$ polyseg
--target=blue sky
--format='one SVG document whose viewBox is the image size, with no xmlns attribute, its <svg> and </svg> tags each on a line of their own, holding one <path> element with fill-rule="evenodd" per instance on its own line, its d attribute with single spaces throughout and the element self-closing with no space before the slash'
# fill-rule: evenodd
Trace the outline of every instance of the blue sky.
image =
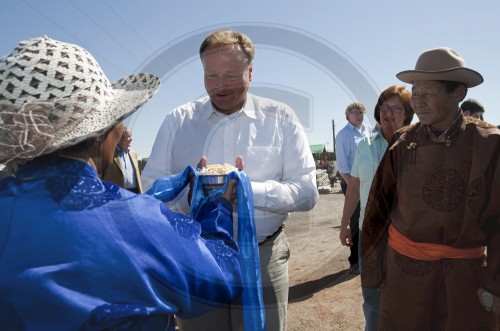
<svg viewBox="0 0 500 331">
<path fill-rule="evenodd" d="M 0 56 L 10 53 L 19 41 L 43 35 L 82 46 L 92 53 L 112 82 L 144 68 L 162 73 L 162 88 L 155 98 L 126 122 L 134 131 L 133 147 L 142 158 L 148 156 L 157 131 L 165 115 L 176 106 L 204 95 L 202 68 L 196 54 L 202 36 L 217 28 L 243 27 L 256 44 L 256 55 L 252 86 L 258 91 L 290 102 L 303 122 L 311 144 L 327 144 L 328 149 L 333 150 L 332 119 L 338 131 L 345 124 L 344 109 L 348 103 L 358 100 L 365 104 L 371 115 L 379 92 L 392 84 L 403 84 L 394 77 L 396 73 L 413 68 L 419 54 L 424 50 L 444 46 L 452 47 L 463 56 L 467 66 L 480 72 L 485 79 L 485 83 L 469 90 L 468 95 L 481 101 L 486 108 L 485 119 L 494 124 L 500 124 L 500 21 L 498 17 L 500 2 L 492 0 L 478 1 L 435 1 L 422 0 L 418 2 L 388 1 L 269 1 L 233 1 L 87 0 L 4 0 L 0 17 L 0 28 L 3 33 L 0 45 Z M 373 124 L 373 116 L 367 118 Z"/>
</svg>

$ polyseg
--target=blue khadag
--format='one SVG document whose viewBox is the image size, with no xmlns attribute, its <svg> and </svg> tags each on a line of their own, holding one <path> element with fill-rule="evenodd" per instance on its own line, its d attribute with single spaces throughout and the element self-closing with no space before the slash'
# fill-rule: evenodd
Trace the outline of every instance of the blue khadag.
<svg viewBox="0 0 500 331">
<path fill-rule="evenodd" d="M 227 182 L 233 179 L 238 179 L 237 191 L 238 199 L 238 234 L 239 260 L 242 277 L 242 297 L 244 326 L 245 330 L 265 331 L 265 314 L 263 298 L 258 245 L 255 226 L 253 194 L 249 177 L 242 171 L 235 171 L 228 174 L 224 185 L 211 191 L 209 195 L 205 194 L 202 181 L 196 170 L 189 165 L 183 173 L 159 178 L 146 193 L 162 201 L 172 201 L 189 183 L 189 176 L 193 173 L 194 179 L 190 210 L 192 219 L 199 220 L 203 218 L 203 205 L 220 197 L 226 188 Z"/>
</svg>

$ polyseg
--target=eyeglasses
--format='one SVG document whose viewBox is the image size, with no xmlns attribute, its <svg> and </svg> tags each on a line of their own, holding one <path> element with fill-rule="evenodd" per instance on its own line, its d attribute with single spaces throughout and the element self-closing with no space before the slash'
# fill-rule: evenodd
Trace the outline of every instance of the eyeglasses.
<svg viewBox="0 0 500 331">
<path fill-rule="evenodd" d="M 392 106 L 390 107 L 386 105 L 383 105 L 379 107 L 380 112 L 384 112 L 385 113 L 390 111 L 394 114 L 398 114 L 404 111 L 404 107 L 396 106 Z"/>
<path fill-rule="evenodd" d="M 357 110 L 350 110 L 349 113 L 355 115 L 365 115 L 365 111 Z"/>
</svg>

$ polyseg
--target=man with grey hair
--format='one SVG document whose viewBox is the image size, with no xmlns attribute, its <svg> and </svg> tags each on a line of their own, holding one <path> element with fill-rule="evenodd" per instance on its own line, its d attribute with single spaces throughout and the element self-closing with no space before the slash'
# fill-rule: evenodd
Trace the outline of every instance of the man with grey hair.
<svg viewBox="0 0 500 331">
<path fill-rule="evenodd" d="M 491 124 L 464 116 L 458 105 L 466 97 L 467 89 L 482 84 L 483 78 L 478 72 L 465 67 L 463 58 L 454 50 L 444 47 L 426 51 L 420 55 L 414 70 L 401 71 L 397 76 L 401 81 L 412 84 L 411 105 L 421 122 L 403 128 L 395 133 L 389 148 L 385 154 L 375 175 L 369 195 L 362 231 L 363 267 L 361 271 L 362 287 L 381 288 L 378 330 L 498 330 L 498 316 L 500 312 L 500 170 L 500 130 Z"/>
<path fill-rule="evenodd" d="M 140 170 L 138 162 L 137 153 L 130 148 L 133 138 L 132 131 L 129 127 L 125 127 L 121 138 L 116 147 L 115 154 L 113 158 L 113 162 L 102 175 L 102 179 L 106 180 L 135 193 L 143 193 L 140 175 Z"/>
<path fill-rule="evenodd" d="M 365 106 L 360 102 L 353 102 L 346 106 L 345 115 L 348 122 L 345 127 L 340 130 L 336 137 L 336 160 L 341 178 L 341 188 L 344 195 L 345 195 L 349 186 L 351 181 L 351 177 L 350 173 L 352 168 L 358 144 L 364 137 L 369 135 L 369 129 L 363 123 L 365 112 Z M 350 255 L 348 259 L 351 265 L 355 265 L 358 261 L 359 231 L 360 205 L 359 201 L 350 219 L 349 226 L 351 234 L 351 241 L 346 243 L 350 248 Z"/>
<path fill-rule="evenodd" d="M 289 216 L 289 212 L 311 210 L 319 199 L 315 179 L 315 165 L 304 130 L 292 109 L 282 103 L 247 93 L 253 74 L 254 47 L 249 37 L 236 31 L 222 30 L 211 33 L 201 44 L 200 56 L 204 71 L 204 82 L 208 96 L 175 108 L 165 119 L 159 131 L 150 156 L 142 176 L 144 188 L 149 187 L 156 178 L 181 172 L 187 165 L 196 166 L 203 155 L 200 166 L 206 165 L 207 160 L 212 164 L 232 163 L 237 156 L 242 156 L 245 163 L 244 169 L 250 179 L 253 193 L 254 211 L 259 251 L 267 331 L 285 330 L 288 299 L 288 271 L 289 245 L 283 230 L 284 222 Z M 243 307 L 236 302 L 228 309 L 218 309 L 199 318 L 190 320 L 177 320 L 181 330 L 243 330 L 242 309 L 255 309 L 255 307 Z M 177 202 L 177 207 L 186 212 L 190 211 L 185 197 Z"/>
</svg>

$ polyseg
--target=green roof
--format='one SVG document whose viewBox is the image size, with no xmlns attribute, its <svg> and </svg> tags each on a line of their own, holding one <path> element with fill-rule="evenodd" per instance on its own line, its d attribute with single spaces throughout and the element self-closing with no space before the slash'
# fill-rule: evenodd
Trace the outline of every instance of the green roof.
<svg viewBox="0 0 500 331">
<path fill-rule="evenodd" d="M 323 144 L 319 144 L 315 145 L 310 145 L 310 149 L 313 154 L 316 153 L 322 153 L 324 150 L 325 149 L 325 145 Z"/>
</svg>

